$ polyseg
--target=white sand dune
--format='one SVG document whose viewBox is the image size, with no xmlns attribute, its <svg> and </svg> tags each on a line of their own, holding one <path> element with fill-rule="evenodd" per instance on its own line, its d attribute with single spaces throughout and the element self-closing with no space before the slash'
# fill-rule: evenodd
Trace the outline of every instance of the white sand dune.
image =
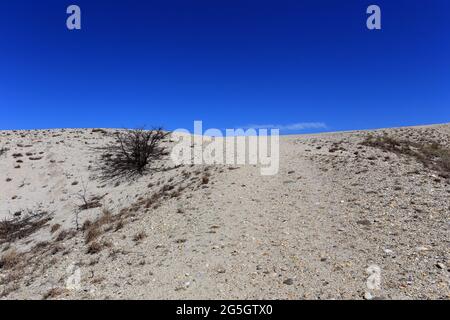
<svg viewBox="0 0 450 320">
<path fill-rule="evenodd" d="M 1 259 L 10 263 L 0 266 L 0 293 L 3 299 L 39 299 L 44 298 L 71 299 L 348 299 L 373 297 L 403 299 L 419 298 L 450 299 L 450 181 L 411 157 L 361 145 L 368 132 L 351 132 L 281 137 L 279 175 L 262 177 L 258 166 L 173 166 L 170 161 L 164 162 L 166 170 L 150 173 L 126 184 L 103 183 L 91 176 L 97 155 L 93 148 L 108 143 L 114 130 L 60 129 L 61 130 L 0 131 L 0 146 L 8 149 L 0 158 L 0 219 L 21 219 L 34 216 L 30 223 L 36 223 L 36 228 L 17 238 L 0 241 Z M 386 132 L 393 138 L 419 141 L 425 137 L 450 149 L 450 125 L 378 130 L 374 134 Z M 367 288 L 367 267 L 377 265 L 381 273 L 380 288 Z M 88 198 L 97 197 L 100 206 L 81 211 L 83 188 Z M 89 228 L 76 231 L 76 216 L 80 225 L 97 220 L 96 234 L 88 241 Z M 70 285 L 79 274 L 80 281 Z"/>
</svg>

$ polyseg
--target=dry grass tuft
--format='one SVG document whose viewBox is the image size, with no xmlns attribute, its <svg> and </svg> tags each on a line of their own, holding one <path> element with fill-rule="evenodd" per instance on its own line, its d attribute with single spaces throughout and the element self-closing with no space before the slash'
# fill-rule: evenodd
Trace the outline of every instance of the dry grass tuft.
<svg viewBox="0 0 450 320">
<path fill-rule="evenodd" d="M 95 240 L 96 239 L 104 232 L 103 227 L 112 223 L 115 219 L 112 214 L 111 211 L 105 208 L 102 214 L 95 222 L 87 221 L 83 224 L 83 229 L 85 232 L 85 243 L 88 244 Z"/>
<path fill-rule="evenodd" d="M 142 241 L 143 239 L 147 237 L 147 234 L 143 231 L 142 231 L 138 233 L 133 236 L 133 241 L 138 242 Z"/>
<path fill-rule="evenodd" d="M 60 229 L 61 225 L 59 224 L 56 224 L 52 225 L 52 226 L 50 230 L 51 233 L 55 233 L 56 231 Z"/>
<path fill-rule="evenodd" d="M 92 242 L 88 247 L 87 252 L 89 254 L 94 254 L 98 253 L 103 249 L 103 245 L 98 242 L 94 241 L 96 242 Z"/>
<path fill-rule="evenodd" d="M 43 295 L 43 298 L 44 300 L 57 298 L 58 296 L 62 295 L 65 291 L 64 289 L 58 288 L 52 288 Z"/>
</svg>

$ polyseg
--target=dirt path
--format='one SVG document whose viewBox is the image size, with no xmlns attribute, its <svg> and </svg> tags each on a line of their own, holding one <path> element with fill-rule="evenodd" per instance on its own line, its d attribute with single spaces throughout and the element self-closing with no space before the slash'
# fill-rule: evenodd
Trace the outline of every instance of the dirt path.
<svg viewBox="0 0 450 320">
<path fill-rule="evenodd" d="M 349 264 L 342 243 L 340 220 L 341 213 L 339 199 L 340 190 L 334 190 L 304 153 L 306 145 L 296 145 L 296 153 L 292 154 L 290 147 L 282 145 L 280 175 L 265 177 L 260 175 L 257 167 L 246 167 L 230 170 L 218 177 L 213 187 L 193 196 L 188 203 L 183 205 L 189 222 L 182 228 L 191 232 L 180 236 L 186 241 L 179 247 L 170 249 L 163 268 L 154 271 L 159 283 L 152 291 L 145 285 L 138 290 L 142 296 L 161 298 L 286 298 L 290 299 L 309 298 L 342 298 L 360 295 L 364 288 L 363 272 L 366 266 L 357 266 L 361 271 L 358 276 L 347 272 Z M 169 215 L 166 220 L 177 219 Z M 284 144 L 294 143 L 289 140 Z"/>
</svg>

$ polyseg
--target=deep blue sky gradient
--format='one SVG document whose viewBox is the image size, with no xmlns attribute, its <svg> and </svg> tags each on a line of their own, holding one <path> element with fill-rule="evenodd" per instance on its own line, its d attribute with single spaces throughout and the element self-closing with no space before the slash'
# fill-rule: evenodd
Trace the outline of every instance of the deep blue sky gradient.
<svg viewBox="0 0 450 320">
<path fill-rule="evenodd" d="M 191 129 L 194 120 L 204 120 L 204 127 L 230 128 L 255 124 L 290 124 L 304 122 L 324 122 L 330 131 L 450 122 L 450 1 L 446 0 L 322 0 L 167 0 L 161 1 L 51 0 L 27 1 L 1 1 L 0 17 L 0 129 L 21 129 L 75 127 L 127 127 L 163 125 L 168 129 L 184 128 Z M 366 7 L 377 3 L 382 9 L 382 31 L 369 31 L 366 27 Z M 82 12 L 82 31 L 66 30 L 66 7 L 71 4 L 80 5 Z"/>
</svg>

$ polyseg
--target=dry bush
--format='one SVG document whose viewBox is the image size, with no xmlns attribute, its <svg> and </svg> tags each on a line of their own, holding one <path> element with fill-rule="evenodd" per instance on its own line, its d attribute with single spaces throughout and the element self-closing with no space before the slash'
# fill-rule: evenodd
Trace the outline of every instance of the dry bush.
<svg viewBox="0 0 450 320">
<path fill-rule="evenodd" d="M 105 196 L 92 196 L 88 195 L 88 184 L 83 180 L 85 179 L 81 179 L 82 183 L 81 184 L 81 190 L 75 195 L 83 202 L 78 207 L 80 211 L 101 207 L 102 206 L 101 201 L 104 197 Z M 77 231 L 78 229 L 78 216 L 77 218 Z"/>
<path fill-rule="evenodd" d="M 435 171 L 443 178 L 450 179 L 450 149 L 435 142 L 431 141 L 425 141 L 415 142 L 403 139 L 398 139 L 385 135 L 376 137 L 369 135 L 362 143 L 363 145 L 377 148 L 387 152 L 392 152 L 401 155 L 405 155 L 414 158 L 426 167 Z"/>
<path fill-rule="evenodd" d="M 100 178 L 105 181 L 112 180 L 120 180 L 133 178 L 136 176 L 142 175 L 149 169 L 149 165 L 155 161 L 161 159 L 166 153 L 162 143 L 165 138 L 169 133 L 162 132 L 162 128 L 147 130 L 142 129 L 128 130 L 115 134 L 115 140 L 106 146 L 96 148 L 96 152 L 100 152 L 100 156 L 97 164 L 96 169 L 100 174 Z"/>
<path fill-rule="evenodd" d="M 28 216 L 24 218 L 17 218 L 10 220 L 6 220 L 0 221 L 0 244 L 7 242 L 12 242 L 19 239 L 22 239 L 32 234 L 44 226 L 51 219 L 47 213 L 36 213 Z"/>
</svg>

